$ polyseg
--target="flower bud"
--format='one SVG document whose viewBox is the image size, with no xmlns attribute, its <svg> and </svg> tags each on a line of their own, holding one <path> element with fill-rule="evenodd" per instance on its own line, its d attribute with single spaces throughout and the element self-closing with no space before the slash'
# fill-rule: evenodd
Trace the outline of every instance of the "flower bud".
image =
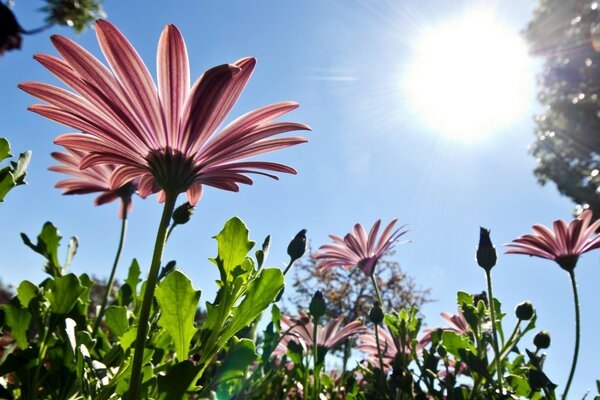
<svg viewBox="0 0 600 400">
<path fill-rule="evenodd" d="M 540 332 L 536 334 L 533 340 L 534 345 L 539 349 L 545 349 L 549 347 L 551 342 L 550 334 L 546 331 L 540 331 Z"/>
<path fill-rule="evenodd" d="M 310 313 L 312 317 L 316 320 L 325 315 L 326 311 L 326 304 L 323 295 L 321 291 L 317 290 L 313 296 L 310 303 L 309 308 Z"/>
<path fill-rule="evenodd" d="M 531 319 L 532 318 L 534 314 L 534 310 L 531 302 L 529 301 L 525 301 L 523 302 L 522 302 L 516 306 L 515 311 L 516 317 L 520 320 L 526 321 Z"/>
<path fill-rule="evenodd" d="M 476 258 L 478 265 L 488 271 L 495 266 L 497 260 L 497 256 L 495 248 L 492 243 L 490 237 L 490 232 L 487 228 L 480 227 L 480 236 L 479 245 L 476 254 Z"/>
<path fill-rule="evenodd" d="M 175 209 L 172 216 L 173 224 L 176 225 L 182 225 L 188 223 L 191 218 L 193 214 L 195 207 L 188 202 L 186 202 L 181 205 Z"/>
<path fill-rule="evenodd" d="M 371 309 L 369 315 L 369 320 L 376 325 L 378 325 L 382 323 L 384 318 L 384 314 L 382 309 L 380 303 L 376 301 L 374 305 Z"/>
<path fill-rule="evenodd" d="M 306 250 L 306 229 L 302 229 L 301 231 L 296 234 L 296 235 L 288 245 L 287 252 L 291 259 L 291 263 L 301 258 L 304 254 Z"/>
</svg>

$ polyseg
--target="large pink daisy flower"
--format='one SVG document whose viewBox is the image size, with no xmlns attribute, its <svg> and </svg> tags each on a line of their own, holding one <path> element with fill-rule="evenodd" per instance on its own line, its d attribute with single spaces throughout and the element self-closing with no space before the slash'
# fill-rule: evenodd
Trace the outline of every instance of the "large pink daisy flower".
<svg viewBox="0 0 600 400">
<path fill-rule="evenodd" d="M 408 231 L 402 226 L 394 231 L 394 226 L 397 221 L 395 218 L 386 227 L 377 241 L 377 234 L 382 220 L 377 220 L 371 229 L 368 236 L 361 224 L 355 224 L 353 233 L 348 233 L 344 238 L 334 235 L 329 235 L 334 243 L 321 246 L 317 252 L 311 256 L 318 261 L 318 267 L 324 269 L 341 266 L 347 269 L 353 266 L 357 266 L 369 276 L 373 274 L 376 264 L 382 256 L 392 249 L 397 239 Z"/>
<path fill-rule="evenodd" d="M 293 168 L 278 163 L 242 160 L 307 141 L 301 137 L 271 138 L 283 132 L 310 129 L 304 124 L 273 121 L 299 106 L 293 102 L 283 102 L 256 109 L 240 117 L 215 134 L 235 103 L 249 79 L 255 65 L 255 58 L 242 58 L 234 63 L 217 66 L 205 72 L 190 89 L 187 51 L 182 37 L 176 26 L 168 25 L 161 35 L 157 53 L 158 88 L 137 52 L 118 29 L 107 21 L 100 20 L 95 24 L 98 41 L 111 70 L 83 48 L 65 37 L 54 35 L 51 40 L 63 59 L 47 55 L 36 55 L 36 59 L 75 92 L 42 83 L 24 82 L 19 87 L 49 104 L 33 105 L 30 110 L 82 132 L 62 135 L 55 142 L 66 147 L 86 152 L 79 166 L 83 169 L 100 164 L 117 165 L 111 177 L 110 185 L 113 190 L 139 177 L 139 192 L 142 197 L 161 190 L 160 199 L 167 192 L 174 196 L 185 191 L 192 206 L 198 202 L 204 185 L 237 192 L 239 183 L 253 184 L 247 174 L 256 173 L 276 178 L 271 172 L 296 173 Z"/>
<path fill-rule="evenodd" d="M 534 233 L 522 236 L 505 245 L 510 248 L 505 253 L 518 254 L 524 254 L 553 260 L 562 268 L 571 272 L 575 267 L 580 255 L 587 252 L 600 247 L 600 236 L 594 233 L 600 228 L 600 219 L 591 224 L 592 214 L 591 210 L 587 210 L 568 224 L 562 220 L 554 221 L 552 230 L 542 225 L 533 225 Z"/>
<path fill-rule="evenodd" d="M 95 165 L 82 170 L 79 166 L 81 159 L 87 154 L 80 151 L 67 149 L 66 153 L 58 152 L 53 152 L 51 156 L 61 164 L 49 167 L 49 170 L 70 175 L 73 177 L 61 180 L 54 186 L 63 190 L 63 194 L 68 195 L 78 194 L 101 193 L 94 201 L 96 206 L 108 203 L 121 198 L 120 218 L 122 218 L 131 211 L 132 205 L 132 197 L 137 188 L 136 180 L 131 181 L 113 190 L 110 186 L 110 178 L 116 166 L 108 164 Z"/>
</svg>

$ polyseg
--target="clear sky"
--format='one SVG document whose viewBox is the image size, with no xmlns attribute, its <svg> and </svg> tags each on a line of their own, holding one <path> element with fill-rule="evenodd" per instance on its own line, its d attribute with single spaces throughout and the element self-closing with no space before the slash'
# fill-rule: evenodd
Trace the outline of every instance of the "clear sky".
<svg viewBox="0 0 600 400">
<path fill-rule="evenodd" d="M 286 119 L 306 123 L 314 129 L 307 134 L 310 142 L 263 158 L 291 165 L 299 171 L 298 176 L 283 176 L 279 182 L 257 176 L 254 185 L 233 193 L 207 188 L 191 222 L 173 232 L 164 259 L 174 259 L 202 292 L 202 301 L 213 299 L 218 272 L 206 259 L 217 254 L 213 238 L 230 216 L 238 215 L 250 226 L 251 238 L 260 243 L 268 233 L 273 237 L 268 266 L 283 266 L 287 242 L 303 227 L 315 248 L 326 242 L 329 233 L 346 234 L 357 221 L 369 226 L 378 218 L 409 223 L 408 243 L 398 247 L 394 259 L 438 300 L 423 309 L 428 325 L 440 324 L 439 312 L 456 310 L 455 291 L 481 292 L 485 287 L 484 273 L 473 261 L 480 225 L 491 229 L 496 247 L 530 231 L 532 223 L 550 224 L 556 218 L 570 219 L 573 205 L 550 184 L 541 188 L 532 173 L 536 161 L 526 151 L 534 139 L 533 116 L 538 108 L 533 90 L 505 102 L 527 100 L 521 116 L 508 126 L 472 140 L 456 140 L 428 123 L 431 116 L 416 108 L 405 84 L 424 32 L 458 18 L 477 4 L 491 7 L 497 20 L 514 33 L 524 29 L 534 3 L 522 0 L 484 1 L 409 0 L 405 1 L 232 1 L 177 1 L 106 1 L 107 16 L 132 42 L 151 70 L 155 71 L 156 45 L 163 26 L 172 22 L 180 28 L 187 43 L 193 79 L 212 66 L 250 55 L 259 59 L 253 76 L 228 120 L 261 105 L 293 99 L 302 105 Z M 29 186 L 15 189 L 0 207 L 2 224 L 0 274 L 5 283 L 18 283 L 21 279 L 42 280 L 42 259 L 20 243 L 19 232 L 35 237 L 46 220 L 52 221 L 66 238 L 76 234 L 81 244 L 71 271 L 107 277 L 113 259 L 119 228 L 117 204 L 94 208 L 91 196 L 64 196 L 52 186 L 62 177 L 47 170 L 55 136 L 70 130 L 25 110 L 37 101 L 15 87 L 21 81 L 57 82 L 31 56 L 36 53 L 57 54 L 50 44 L 48 32 L 25 38 L 22 51 L 7 53 L 0 61 L 0 135 L 9 138 L 15 152 L 33 150 L 33 159 L 28 174 Z M 539 313 L 538 328 L 550 331 L 553 340 L 546 366 L 552 380 L 564 387 L 573 350 L 574 315 L 568 276 L 550 261 L 500 253 L 499 262 L 493 273 L 495 290 L 511 320 L 516 303 L 530 298 Z M 583 317 L 582 352 L 571 392 L 576 399 L 595 386 L 600 318 L 594 286 L 599 282 L 600 253 L 585 254 L 577 268 Z M 146 271 L 161 210 L 153 196 L 145 200 L 136 198 L 119 277 L 125 276 L 128 262 L 135 256 Z M 26 30 L 42 25 L 42 16 L 29 1 L 17 1 L 14 10 Z M 69 29 L 52 29 L 52 33 L 66 34 L 101 58 L 93 30 L 76 36 Z M 498 90 L 493 84 L 503 72 L 489 71 L 480 91 Z M 439 46 L 452 49 L 453 44 L 446 41 Z M 526 81 L 534 82 L 533 68 Z"/>
</svg>

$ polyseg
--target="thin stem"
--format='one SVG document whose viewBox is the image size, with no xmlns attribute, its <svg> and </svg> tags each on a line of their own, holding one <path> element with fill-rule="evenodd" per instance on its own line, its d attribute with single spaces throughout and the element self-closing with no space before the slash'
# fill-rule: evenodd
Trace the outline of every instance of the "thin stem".
<svg viewBox="0 0 600 400">
<path fill-rule="evenodd" d="M 378 357 L 380 365 L 380 368 L 383 374 L 385 370 L 384 366 L 379 337 L 378 328 L 378 324 L 375 324 L 375 334 L 377 350 Z"/>
<path fill-rule="evenodd" d="M 127 209 L 126 205 L 123 205 L 123 213 L 119 240 L 117 250 L 110 275 L 107 283 L 106 288 L 101 305 L 92 330 L 92 337 L 94 337 L 97 332 L 105 312 L 108 301 L 108 299 L 114 283 L 114 278 L 119 260 L 120 258 L 125 239 L 127 227 Z"/>
<path fill-rule="evenodd" d="M 487 283 L 489 295 L 489 307 L 491 320 L 492 324 L 493 340 L 493 345 L 495 354 L 496 366 L 498 378 L 499 387 L 502 388 L 503 387 L 502 380 L 502 376 L 500 354 L 498 346 L 498 342 L 496 326 L 495 310 L 494 303 L 494 299 L 492 290 L 491 273 L 491 269 L 486 269 L 486 273 Z"/>
<path fill-rule="evenodd" d="M 319 400 L 319 391 L 320 371 L 317 371 L 318 353 L 318 344 L 317 340 L 318 326 L 318 321 L 315 317 L 313 320 L 313 364 L 314 386 L 314 396 L 315 400 Z"/>
<path fill-rule="evenodd" d="M 383 302 L 381 294 L 376 280 L 373 273 L 372 273 L 370 277 L 374 287 L 376 293 L 377 299 L 379 302 L 382 309 L 383 310 L 385 311 L 385 306 Z"/>
<path fill-rule="evenodd" d="M 500 352 L 500 359 L 502 360 L 509 354 L 517 340 L 514 339 L 519 336 L 520 336 L 520 331 L 519 329 L 522 322 L 522 320 L 518 320 L 517 324 L 515 326 L 511 335 L 508 340 L 504 345 Z"/>
<path fill-rule="evenodd" d="M 294 263 L 295 260 L 290 260 L 290 261 L 284 271 L 283 273 L 284 277 L 290 269 Z"/>
<path fill-rule="evenodd" d="M 569 274 L 571 281 L 572 286 L 575 309 L 576 329 L 575 342 L 575 346 L 573 358 L 570 372 L 568 380 L 562 398 L 563 400 L 567 399 L 567 395 L 571 385 L 574 375 L 577 363 L 580 341 L 580 309 L 579 300 L 576 281 L 574 271 L 570 269 Z"/>
<path fill-rule="evenodd" d="M 130 383 L 129 400 L 139 400 L 141 392 L 141 374 L 144 348 L 147 334 L 149 317 L 159 273 L 162 256 L 166 239 L 166 234 L 170 219 L 174 209 L 177 197 L 175 193 L 166 192 L 163 213 L 158 227 L 154 250 L 139 317 L 138 322 L 138 327 L 134 350 L 134 356 Z"/>
</svg>

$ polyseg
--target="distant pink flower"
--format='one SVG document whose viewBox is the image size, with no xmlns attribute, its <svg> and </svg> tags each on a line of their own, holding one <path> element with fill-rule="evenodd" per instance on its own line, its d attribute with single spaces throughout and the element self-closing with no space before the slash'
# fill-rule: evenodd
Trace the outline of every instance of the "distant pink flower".
<svg viewBox="0 0 600 400">
<path fill-rule="evenodd" d="M 240 184 L 253 184 L 247 174 L 254 173 L 277 179 L 271 172 L 295 173 L 295 169 L 282 164 L 245 159 L 306 142 L 304 137 L 270 138 L 285 132 L 310 129 L 304 124 L 273 121 L 299 106 L 293 102 L 283 102 L 256 109 L 240 117 L 215 134 L 231 110 L 254 70 L 255 59 L 249 57 L 215 67 L 205 72 L 190 89 L 187 52 L 182 36 L 175 26 L 167 25 L 159 41 L 157 58 L 158 88 L 137 52 L 118 29 L 107 21 L 99 20 L 96 24 L 96 32 L 100 46 L 110 66 L 110 70 L 88 52 L 73 41 L 58 35 L 52 36 L 52 42 L 64 59 L 38 54 L 36 59 L 76 93 L 43 83 L 25 82 L 19 87 L 49 104 L 33 105 L 29 109 L 48 118 L 83 132 L 60 135 L 55 143 L 88 153 L 78 166 L 83 169 L 100 164 L 112 164 L 116 166 L 110 181 L 110 189 L 116 189 L 139 177 L 139 192 L 142 197 L 159 191 L 159 199 L 164 200 L 165 192 L 175 195 L 185 192 L 192 206 L 198 202 L 204 185 L 237 192 Z"/>
<path fill-rule="evenodd" d="M 315 259 L 319 260 L 318 267 L 324 269 L 341 266 L 347 269 L 357 265 L 366 275 L 372 275 L 377 263 L 382 256 L 392 249 L 397 239 L 408 231 L 402 226 L 394 231 L 393 228 L 397 220 L 393 219 L 386 227 L 377 242 L 377 234 L 382 220 L 377 220 L 371 229 L 368 237 L 361 224 L 355 224 L 353 233 L 348 233 L 344 238 L 334 235 L 329 235 L 334 243 L 321 246 L 318 251 L 311 256 Z"/>
<path fill-rule="evenodd" d="M 386 372 L 393 367 L 394 360 L 399 353 L 410 354 L 412 350 L 410 343 L 402 344 L 398 338 L 394 338 L 387 329 L 379 328 L 378 333 L 383 363 L 384 372 Z M 380 367 L 380 362 L 378 356 L 377 343 L 374 329 L 370 329 L 367 333 L 362 334 L 358 336 L 359 343 L 356 348 L 366 353 L 368 363 L 378 368 Z M 421 343 L 417 343 L 417 352 L 421 351 L 423 347 Z"/>
<path fill-rule="evenodd" d="M 273 352 L 273 356 L 280 356 L 287 353 L 289 343 L 293 341 L 301 345 L 305 351 L 313 348 L 315 342 L 314 335 L 314 326 L 309 314 L 301 311 L 299 317 L 281 316 L 281 322 L 282 338 Z M 356 334 L 362 333 L 364 329 L 362 322 L 358 320 L 351 322 L 344 326 L 341 325 L 344 319 L 343 315 L 331 320 L 324 326 L 317 326 L 316 344 L 322 348 L 331 349 L 335 347 L 343 341 Z"/>
<path fill-rule="evenodd" d="M 505 252 L 508 254 L 524 254 L 549 259 L 555 261 L 559 266 L 567 271 L 572 271 L 575 267 L 580 255 L 587 252 L 600 247 L 600 236 L 594 234 L 600 227 L 600 219 L 590 225 L 592 218 L 592 211 L 586 210 L 577 218 L 572 221 L 568 224 L 562 220 L 556 220 L 553 224 L 554 231 L 542 225 L 534 225 L 532 228 L 535 233 L 522 236 L 504 246 L 511 247 Z"/>
<path fill-rule="evenodd" d="M 80 160 L 87 154 L 78 150 L 73 150 L 67 149 L 67 153 L 55 152 L 51 154 L 54 159 L 61 163 L 61 165 L 51 166 L 49 170 L 74 176 L 71 178 L 61 180 L 54 186 L 63 190 L 63 194 L 68 195 L 78 194 L 101 193 L 94 201 L 96 206 L 108 203 L 121 198 L 120 218 L 124 217 L 125 211 L 130 212 L 133 206 L 132 197 L 137 188 L 136 180 L 131 181 L 114 190 L 110 189 L 110 178 L 116 166 L 109 164 L 95 165 L 82 170 L 79 167 Z"/>
<path fill-rule="evenodd" d="M 440 313 L 441 317 L 451 326 L 444 327 L 427 328 L 423 330 L 424 336 L 420 339 L 419 343 L 423 346 L 425 346 L 431 342 L 431 336 L 433 332 L 440 329 L 446 331 L 452 331 L 460 335 L 463 334 L 470 335 L 471 331 L 465 318 L 461 310 L 459 309 L 457 315 L 452 315 L 446 312 Z"/>
</svg>

